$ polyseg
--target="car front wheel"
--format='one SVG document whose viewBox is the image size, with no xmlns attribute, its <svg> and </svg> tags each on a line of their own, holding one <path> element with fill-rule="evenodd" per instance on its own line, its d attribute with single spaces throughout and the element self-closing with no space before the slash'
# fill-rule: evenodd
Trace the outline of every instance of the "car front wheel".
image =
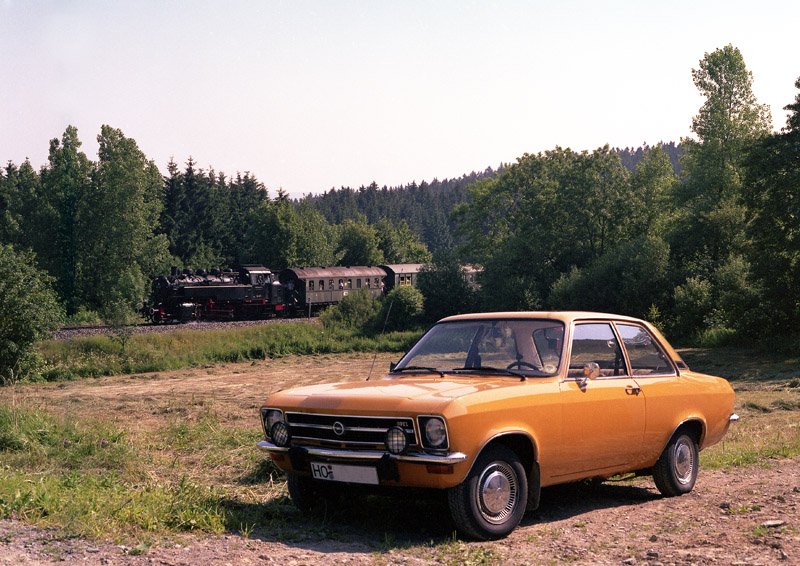
<svg viewBox="0 0 800 566">
<path fill-rule="evenodd" d="M 300 511 L 304 514 L 309 514 L 315 505 L 328 505 L 335 504 L 335 500 L 342 494 L 342 488 L 340 483 L 315 480 L 310 477 L 289 473 L 287 475 L 287 486 L 291 500 Z"/>
<path fill-rule="evenodd" d="M 524 467 L 515 453 L 510 449 L 500 444 L 488 448 L 480 455 L 466 479 L 459 485 L 449 490 L 448 499 L 452 516 L 458 530 L 469 537 L 481 540 L 498 539 L 506 536 L 517 527 L 524 514 L 528 496 L 528 486 Z"/>
<path fill-rule="evenodd" d="M 653 476 L 657 489 L 664 495 L 669 497 L 678 496 L 690 492 L 694 487 L 698 473 L 699 457 L 697 442 L 692 435 L 686 432 L 681 432 L 670 440 L 653 469 Z"/>
</svg>

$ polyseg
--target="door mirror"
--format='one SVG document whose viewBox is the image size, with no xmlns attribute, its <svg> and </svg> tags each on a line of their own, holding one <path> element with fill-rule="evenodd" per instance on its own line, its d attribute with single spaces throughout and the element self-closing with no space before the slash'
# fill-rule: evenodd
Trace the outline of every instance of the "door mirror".
<svg viewBox="0 0 800 566">
<path fill-rule="evenodd" d="M 590 362 L 585 365 L 583 371 L 584 375 L 586 379 L 595 379 L 600 376 L 600 369 L 599 365 L 595 362 Z"/>
<path fill-rule="evenodd" d="M 579 386 L 582 390 L 585 389 L 587 382 L 591 379 L 595 379 L 600 376 L 600 369 L 599 365 L 595 362 L 590 362 L 585 364 L 583 370 L 583 377 L 579 378 L 577 382 Z"/>
</svg>

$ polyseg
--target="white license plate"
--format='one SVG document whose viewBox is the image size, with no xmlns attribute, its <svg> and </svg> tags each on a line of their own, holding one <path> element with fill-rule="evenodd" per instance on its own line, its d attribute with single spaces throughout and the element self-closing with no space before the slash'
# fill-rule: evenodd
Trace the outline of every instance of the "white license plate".
<svg viewBox="0 0 800 566">
<path fill-rule="evenodd" d="M 377 485 L 379 482 L 376 468 L 372 467 L 347 465 L 326 463 L 312 462 L 311 465 L 312 476 L 317 479 L 331 481 L 365 484 Z"/>
</svg>

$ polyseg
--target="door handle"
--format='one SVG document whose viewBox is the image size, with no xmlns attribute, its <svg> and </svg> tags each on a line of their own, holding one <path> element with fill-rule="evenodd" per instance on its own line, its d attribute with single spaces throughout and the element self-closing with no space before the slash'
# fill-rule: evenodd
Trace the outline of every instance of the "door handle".
<svg viewBox="0 0 800 566">
<path fill-rule="evenodd" d="M 638 396 L 641 392 L 641 388 L 637 386 L 627 386 L 625 389 L 626 394 L 629 395 L 633 395 Z"/>
</svg>

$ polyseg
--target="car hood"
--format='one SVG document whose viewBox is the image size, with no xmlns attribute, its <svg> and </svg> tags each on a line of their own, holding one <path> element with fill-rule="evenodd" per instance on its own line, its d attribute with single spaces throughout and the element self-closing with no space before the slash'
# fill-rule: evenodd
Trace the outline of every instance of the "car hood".
<svg viewBox="0 0 800 566">
<path fill-rule="evenodd" d="M 280 392 L 271 396 L 267 404 L 285 409 L 318 410 L 331 410 L 347 412 L 368 410 L 372 413 L 391 412 L 406 410 L 417 412 L 424 411 L 440 412 L 455 399 L 493 397 L 513 388 L 532 387 L 531 381 L 522 382 L 512 377 L 480 377 L 418 378 L 414 377 L 390 378 L 375 381 L 347 382 L 309 386 Z"/>
</svg>

